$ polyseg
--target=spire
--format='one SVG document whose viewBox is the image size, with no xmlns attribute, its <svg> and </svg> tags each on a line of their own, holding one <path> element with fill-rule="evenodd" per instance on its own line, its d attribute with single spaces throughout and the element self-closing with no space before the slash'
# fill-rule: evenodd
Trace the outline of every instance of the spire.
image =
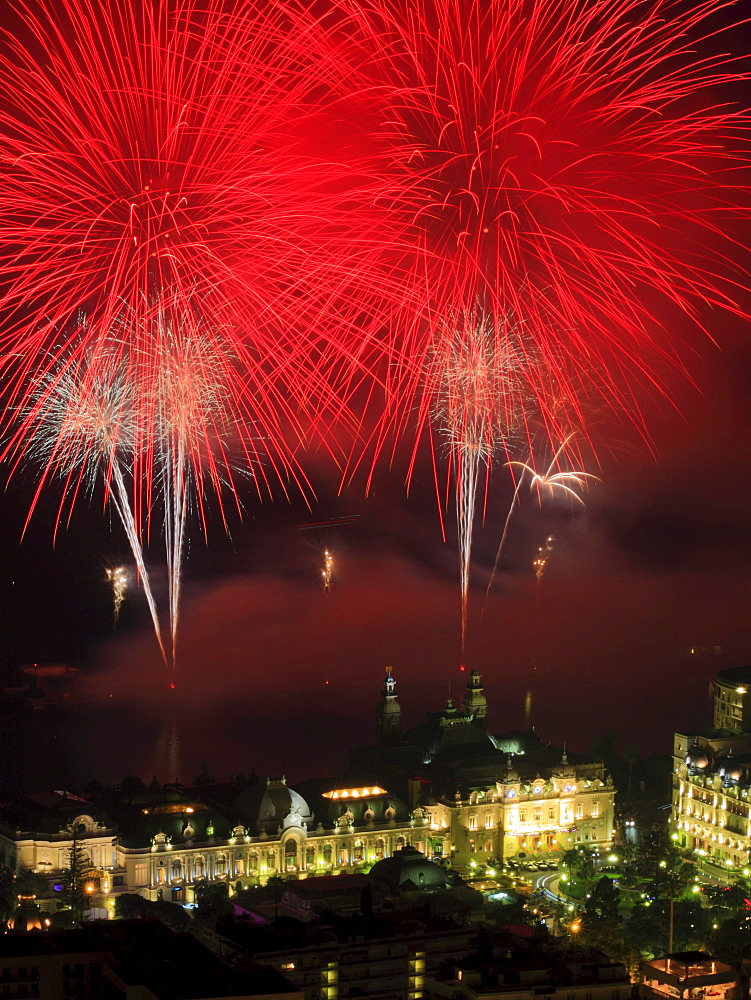
<svg viewBox="0 0 751 1000">
<path fill-rule="evenodd" d="M 484 695 L 484 689 L 482 685 L 480 673 L 475 669 L 471 673 L 462 702 L 462 709 L 464 714 L 471 717 L 478 727 L 485 729 L 487 724 L 487 701 Z"/>
<path fill-rule="evenodd" d="M 376 736 L 378 744 L 387 744 L 396 743 L 399 737 L 401 720 L 401 712 L 396 691 L 396 683 L 392 673 L 392 667 L 387 665 L 385 679 L 381 694 L 381 699 L 377 708 Z"/>
</svg>

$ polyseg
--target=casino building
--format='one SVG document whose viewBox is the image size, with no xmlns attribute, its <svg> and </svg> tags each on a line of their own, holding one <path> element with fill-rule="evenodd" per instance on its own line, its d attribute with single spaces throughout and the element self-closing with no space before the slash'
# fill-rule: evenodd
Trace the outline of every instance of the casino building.
<svg viewBox="0 0 751 1000">
<path fill-rule="evenodd" d="M 706 863 L 730 870 L 748 868 L 751 848 L 751 667 L 738 667 L 721 672 L 714 678 L 714 708 L 712 729 L 675 733 L 673 752 L 672 828 L 675 841 L 682 848 L 691 849 Z"/>
<path fill-rule="evenodd" d="M 428 857 L 443 856 L 460 868 L 475 860 L 502 863 L 515 856 L 553 854 L 580 844 L 608 850 L 613 840 L 614 787 L 601 762 L 589 762 L 544 742 L 534 730 L 491 735 L 487 728 L 487 703 L 478 671 L 472 672 L 460 707 L 449 701 L 441 711 L 429 713 L 426 721 L 403 734 L 395 679 L 389 667 L 377 707 L 375 743 L 353 749 L 338 778 L 309 780 L 290 788 L 283 777 L 249 779 L 241 783 L 154 786 L 129 796 L 108 789 L 89 800 L 61 792 L 29 797 L 17 812 L 0 815 L 0 863 L 46 875 L 53 896 L 73 840 L 85 852 L 92 895 L 105 910 L 120 892 L 137 892 L 149 898 L 191 903 L 198 885 L 225 880 L 233 891 L 267 882 L 271 876 L 301 878 L 342 872 L 355 873 L 409 845 Z"/>
</svg>

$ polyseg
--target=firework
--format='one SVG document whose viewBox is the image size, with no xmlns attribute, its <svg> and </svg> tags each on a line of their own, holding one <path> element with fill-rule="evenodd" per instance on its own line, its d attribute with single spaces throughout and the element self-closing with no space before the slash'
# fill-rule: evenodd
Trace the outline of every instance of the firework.
<svg viewBox="0 0 751 1000">
<path fill-rule="evenodd" d="M 314 133 L 317 95 L 334 63 L 319 57 L 326 40 L 313 19 L 280 4 L 193 4 L 188 0 L 158 0 L 153 4 L 88 0 L 21 3 L 14 24 L 0 40 L 0 86 L 5 94 L 0 112 L 0 308 L 3 314 L 0 359 L 6 406 L 16 410 L 40 376 L 57 372 L 56 356 L 75 354 L 93 368 L 116 361 L 138 380 L 136 404 L 157 397 L 161 358 L 151 339 L 155 308 L 200 338 L 208 323 L 236 363 L 230 406 L 250 419 L 246 447 L 262 454 L 255 467 L 257 488 L 307 486 L 294 453 L 324 411 L 336 407 L 329 380 L 340 333 L 351 325 L 345 303 L 331 309 L 327 323 L 321 319 L 326 303 L 334 302 L 354 269 L 341 250 L 342 234 L 357 228 L 334 185 L 343 170 L 304 148 L 301 121 Z M 152 470 L 158 463 L 158 439 L 143 438 L 133 468 L 135 518 L 148 517 Z M 87 327 L 73 345 L 59 339 L 79 311 L 88 315 Z M 127 330 L 112 358 L 112 332 L 127 312 Z M 139 418 L 142 429 L 157 426 Z"/>
<path fill-rule="evenodd" d="M 113 569 L 107 569 L 106 574 L 112 588 L 113 602 L 113 624 L 116 628 L 119 618 L 120 610 L 126 595 L 128 584 L 128 575 L 125 567 L 121 566 Z"/>
<path fill-rule="evenodd" d="M 92 493 L 100 476 L 104 484 L 106 498 L 112 502 L 126 533 L 143 585 L 156 637 L 165 665 L 167 661 L 157 610 L 144 558 L 143 550 L 126 483 L 126 476 L 132 467 L 137 434 L 133 425 L 130 389 L 121 369 L 113 362 L 94 372 L 80 358 L 57 358 L 57 366 L 47 371 L 19 416 L 17 428 L 3 457 L 12 456 L 15 466 L 22 457 L 35 459 L 41 470 L 35 500 L 50 479 L 59 478 L 63 483 L 59 514 L 67 502 L 72 507 L 82 490 Z M 115 590 L 116 619 L 119 606 Z"/>
<path fill-rule="evenodd" d="M 599 480 L 596 475 L 580 470 L 564 470 L 560 468 L 561 462 L 573 440 L 573 435 L 568 435 L 559 446 L 546 469 L 541 474 L 529 463 L 513 460 L 506 463 L 516 477 L 516 484 L 510 505 L 505 519 L 503 531 L 486 591 L 485 600 L 486 605 L 492 587 L 508 534 L 511 518 L 518 504 L 523 483 L 528 479 L 530 492 L 537 494 L 538 503 L 542 506 L 543 497 L 552 498 L 559 494 L 570 501 L 585 504 L 580 492 L 587 488 L 588 481 Z M 538 556 L 534 563 L 538 584 L 544 572 L 548 549 L 538 548 Z M 548 541 L 551 545 L 554 539 L 551 535 Z"/>
<path fill-rule="evenodd" d="M 722 90 L 744 76 L 739 58 L 718 54 L 717 16 L 732 5 L 720 0 L 689 4 L 672 0 L 629 0 L 613 5 L 577 0 L 367 0 L 347 8 L 362 38 L 370 41 L 371 57 L 363 56 L 360 73 L 382 118 L 374 142 L 372 200 L 385 208 L 384 239 L 393 260 L 401 249 L 405 292 L 392 336 L 398 356 L 430 355 L 436 318 L 480 307 L 489 315 L 511 315 L 524 324 L 526 344 L 556 378 L 559 398 L 582 366 L 598 368 L 606 393 L 617 410 L 632 396 L 630 382 L 655 383 L 650 362 L 674 353 L 659 319 L 678 310 L 695 321 L 701 303 L 736 311 L 737 282 L 747 288 L 747 276 L 735 265 L 731 219 L 747 218 L 747 198 L 738 190 L 744 157 L 738 134 L 747 127 L 745 108 L 723 102 Z M 536 385 L 543 414 L 550 407 L 550 393 L 541 378 Z M 419 369 L 400 371 L 409 382 Z"/>
<path fill-rule="evenodd" d="M 488 471 L 497 454 L 508 448 L 511 437 L 523 425 L 526 381 L 525 356 L 520 346 L 518 331 L 511 322 L 496 323 L 492 317 L 476 312 L 459 315 L 445 324 L 427 375 L 427 399 L 432 401 L 434 421 L 446 443 L 456 479 L 456 508 L 460 557 L 461 617 L 462 655 L 465 647 L 472 544 L 478 487 L 483 470 Z"/>
<path fill-rule="evenodd" d="M 330 552 L 327 549 L 324 554 L 324 566 L 321 572 L 322 576 L 323 589 L 327 592 L 330 590 L 333 570 L 333 558 Z"/>
</svg>

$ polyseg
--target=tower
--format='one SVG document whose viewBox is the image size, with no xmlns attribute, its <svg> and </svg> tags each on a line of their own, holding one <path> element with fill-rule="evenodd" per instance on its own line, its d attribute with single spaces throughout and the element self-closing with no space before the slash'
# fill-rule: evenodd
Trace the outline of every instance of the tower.
<svg viewBox="0 0 751 1000">
<path fill-rule="evenodd" d="M 392 666 L 387 666 L 386 671 L 386 676 L 377 710 L 377 743 L 382 744 L 389 744 L 397 742 L 400 734 L 401 710 L 395 689 L 396 683 L 392 675 Z"/>
<path fill-rule="evenodd" d="M 472 670 L 462 702 L 462 707 L 465 714 L 472 716 L 475 724 L 481 728 L 486 729 L 487 701 L 483 692 L 480 673 L 476 670 Z"/>
</svg>

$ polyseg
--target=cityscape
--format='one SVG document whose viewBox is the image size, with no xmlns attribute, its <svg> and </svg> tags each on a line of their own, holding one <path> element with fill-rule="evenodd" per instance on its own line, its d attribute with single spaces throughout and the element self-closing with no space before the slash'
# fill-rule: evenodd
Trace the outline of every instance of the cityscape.
<svg viewBox="0 0 751 1000">
<path fill-rule="evenodd" d="M 273 0 L 3 0 L 0 34 L 0 788 L 0 1000 L 357 1000 L 748 1000 L 751 971 L 751 658 L 748 486 L 751 473 L 749 35 L 743 4 L 724 0 Z"/>
</svg>

